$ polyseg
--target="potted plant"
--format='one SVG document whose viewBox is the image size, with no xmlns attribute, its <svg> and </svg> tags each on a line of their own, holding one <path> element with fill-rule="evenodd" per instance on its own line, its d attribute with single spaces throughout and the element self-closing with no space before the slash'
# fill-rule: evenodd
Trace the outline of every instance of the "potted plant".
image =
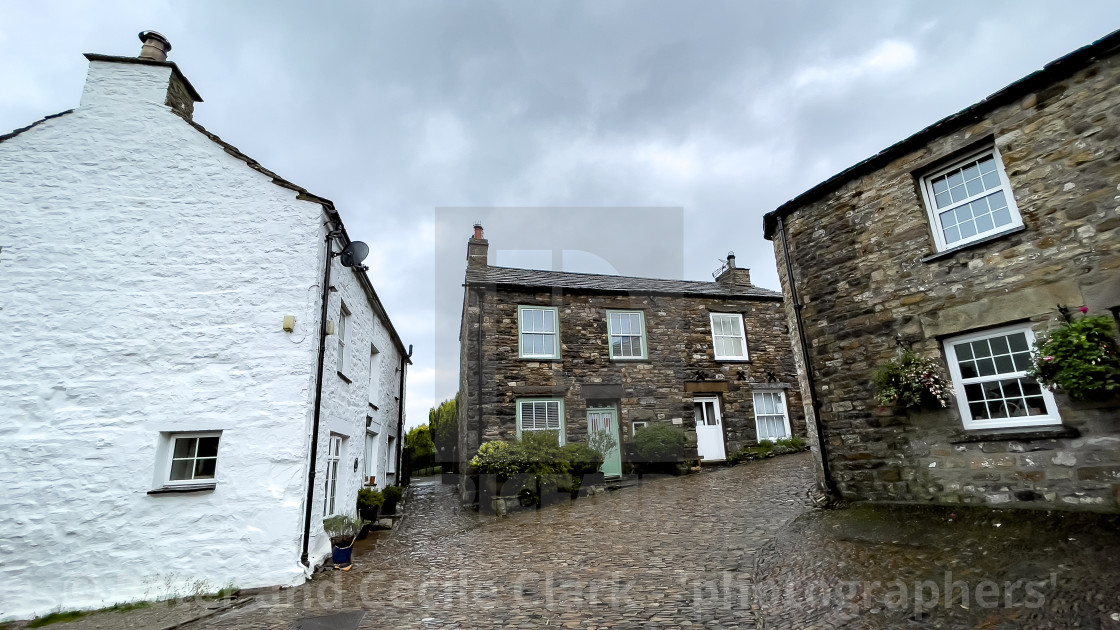
<svg viewBox="0 0 1120 630">
<path fill-rule="evenodd" d="M 874 380 L 879 404 L 884 407 L 894 406 L 915 409 L 937 409 L 948 408 L 954 392 L 939 366 L 932 361 L 918 355 L 910 350 L 901 352 L 896 359 L 878 370 Z"/>
<path fill-rule="evenodd" d="M 1120 348 L 1115 337 L 1116 329 L 1110 316 L 1086 316 L 1089 309 L 1083 306 L 1078 310 L 1083 314 L 1080 319 L 1074 320 L 1066 307 L 1058 307 L 1065 321 L 1064 325 L 1054 330 L 1039 334 L 1032 355 L 1033 363 L 1027 374 L 1053 391 L 1062 391 L 1072 399 L 1080 401 L 1101 401 L 1116 397 L 1120 392 Z"/>
<path fill-rule="evenodd" d="M 385 502 L 385 497 L 383 493 L 373 488 L 363 488 L 358 491 L 357 504 L 357 512 L 361 519 L 371 522 L 377 522 L 379 510 Z"/>
<path fill-rule="evenodd" d="M 351 563 L 353 544 L 363 526 L 367 523 L 356 516 L 336 515 L 323 520 L 324 529 L 330 538 L 332 546 L 332 561 L 337 565 L 346 565 Z"/>
<path fill-rule="evenodd" d="M 397 505 L 403 495 L 403 491 L 401 487 L 397 486 L 388 486 L 381 491 L 383 498 L 383 512 L 388 515 L 395 514 Z"/>
<path fill-rule="evenodd" d="M 658 473 L 679 474 L 680 470 L 679 464 L 684 460 L 684 449 L 687 438 L 682 428 L 666 423 L 656 422 L 638 432 L 633 441 L 634 449 L 639 467 L 639 474 L 652 473 Z"/>
</svg>

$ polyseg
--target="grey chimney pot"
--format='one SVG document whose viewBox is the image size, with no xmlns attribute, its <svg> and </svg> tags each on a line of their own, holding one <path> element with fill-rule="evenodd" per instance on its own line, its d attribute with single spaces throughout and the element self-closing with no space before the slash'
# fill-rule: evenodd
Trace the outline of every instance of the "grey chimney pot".
<svg viewBox="0 0 1120 630">
<path fill-rule="evenodd" d="M 168 52 L 172 49 L 170 42 L 161 34 L 155 31 L 144 31 L 139 33 L 139 38 L 143 43 L 139 57 L 159 61 L 166 61 Z"/>
</svg>

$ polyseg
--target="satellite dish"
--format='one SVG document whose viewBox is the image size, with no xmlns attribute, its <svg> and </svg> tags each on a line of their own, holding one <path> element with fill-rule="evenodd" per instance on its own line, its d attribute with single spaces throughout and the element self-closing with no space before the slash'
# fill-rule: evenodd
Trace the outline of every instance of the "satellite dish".
<svg viewBox="0 0 1120 630">
<path fill-rule="evenodd" d="M 360 263 L 368 256 L 369 248 L 364 242 L 358 241 L 351 241 L 343 250 L 340 254 L 340 261 L 343 266 L 350 267 L 355 267 L 361 270 L 369 269 Z"/>
</svg>

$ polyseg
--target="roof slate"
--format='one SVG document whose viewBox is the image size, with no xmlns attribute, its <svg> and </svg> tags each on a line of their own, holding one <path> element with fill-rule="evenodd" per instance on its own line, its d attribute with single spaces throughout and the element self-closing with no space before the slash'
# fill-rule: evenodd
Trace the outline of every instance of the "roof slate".
<svg viewBox="0 0 1120 630">
<path fill-rule="evenodd" d="M 536 270 L 488 266 L 484 268 L 468 268 L 466 278 L 467 285 L 491 284 L 535 288 L 558 288 L 583 291 L 697 295 L 713 297 L 781 299 L 782 293 L 753 286 L 724 285 L 715 282 L 675 280 Z"/>
</svg>

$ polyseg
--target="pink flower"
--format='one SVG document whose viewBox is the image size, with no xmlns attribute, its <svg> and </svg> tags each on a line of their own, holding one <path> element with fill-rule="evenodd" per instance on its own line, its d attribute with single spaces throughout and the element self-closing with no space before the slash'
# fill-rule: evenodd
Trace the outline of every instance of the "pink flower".
<svg viewBox="0 0 1120 630">
<path fill-rule="evenodd" d="M 1089 310 L 1090 309 L 1086 306 L 1081 306 L 1079 309 L 1079 311 L 1083 314 L 1087 313 Z"/>
<path fill-rule="evenodd" d="M 1042 358 L 1045 361 L 1052 361 L 1056 358 L 1053 356 L 1047 356 Z"/>
</svg>

